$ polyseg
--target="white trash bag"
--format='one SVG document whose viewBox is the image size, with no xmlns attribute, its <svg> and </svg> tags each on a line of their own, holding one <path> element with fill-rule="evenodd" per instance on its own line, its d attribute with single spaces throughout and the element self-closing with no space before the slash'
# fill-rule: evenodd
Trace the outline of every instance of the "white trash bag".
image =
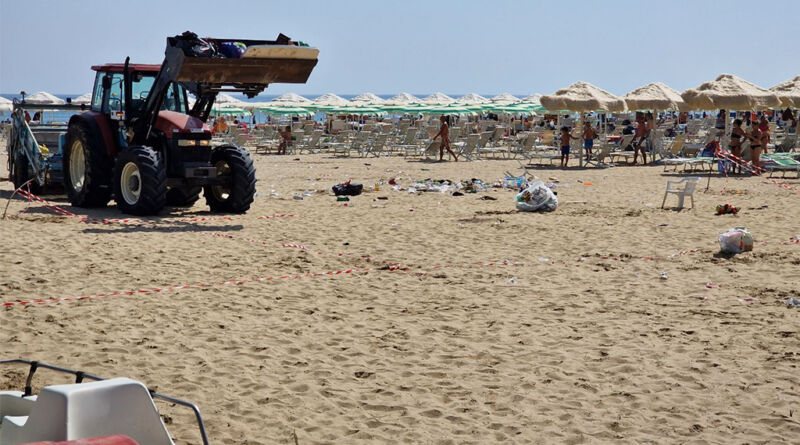
<svg viewBox="0 0 800 445">
<path fill-rule="evenodd" d="M 732 228 L 725 232 L 720 234 L 718 238 L 720 244 L 721 252 L 726 253 L 731 253 L 735 254 L 748 251 L 752 251 L 753 247 L 753 236 L 743 227 L 735 227 L 737 228 Z"/>
<path fill-rule="evenodd" d="M 529 185 L 527 188 L 516 196 L 516 206 L 518 210 L 530 212 L 539 211 L 553 211 L 557 208 L 558 200 L 554 192 L 541 181 L 539 181 Z"/>
</svg>

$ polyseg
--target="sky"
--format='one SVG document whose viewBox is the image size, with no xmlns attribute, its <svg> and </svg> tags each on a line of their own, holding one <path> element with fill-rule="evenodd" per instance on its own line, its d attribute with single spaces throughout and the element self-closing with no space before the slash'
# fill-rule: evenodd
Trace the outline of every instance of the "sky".
<svg viewBox="0 0 800 445">
<path fill-rule="evenodd" d="M 735 0 L 605 1 L 578 0 L 434 1 L 411 0 L 259 1 L 238 0 L 233 7 L 222 1 L 0 0 L 0 93 L 47 91 L 57 94 L 80 94 L 91 91 L 94 63 L 123 62 L 126 56 L 139 63 L 160 63 L 163 59 L 166 37 L 190 30 L 204 37 L 274 39 L 279 32 L 320 48 L 319 62 L 306 85 L 272 84 L 264 94 L 298 93 L 309 97 L 325 93 L 426 94 L 439 91 L 455 95 L 473 92 L 490 95 L 508 92 L 517 95 L 548 94 L 579 80 L 590 82 L 619 96 L 650 82 L 661 81 L 681 92 L 724 73 L 733 73 L 766 88 L 800 74 L 796 37 L 800 1 L 758 3 Z"/>
</svg>

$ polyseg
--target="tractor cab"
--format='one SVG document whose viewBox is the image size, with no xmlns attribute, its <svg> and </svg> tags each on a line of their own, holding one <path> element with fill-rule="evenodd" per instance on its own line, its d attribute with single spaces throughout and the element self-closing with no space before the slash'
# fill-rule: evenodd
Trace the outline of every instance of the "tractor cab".
<svg viewBox="0 0 800 445">
<path fill-rule="evenodd" d="M 108 115 L 111 119 L 124 120 L 126 107 L 124 64 L 112 63 L 92 67 L 96 74 L 91 105 L 93 111 Z M 153 87 L 156 77 L 160 71 L 161 65 L 141 64 L 130 64 L 129 69 L 131 81 L 131 96 L 130 108 L 131 118 L 138 117 L 144 109 L 148 95 Z M 188 113 L 188 106 L 185 89 L 179 84 L 173 84 L 167 90 L 166 98 L 161 109 L 183 113 Z"/>
</svg>

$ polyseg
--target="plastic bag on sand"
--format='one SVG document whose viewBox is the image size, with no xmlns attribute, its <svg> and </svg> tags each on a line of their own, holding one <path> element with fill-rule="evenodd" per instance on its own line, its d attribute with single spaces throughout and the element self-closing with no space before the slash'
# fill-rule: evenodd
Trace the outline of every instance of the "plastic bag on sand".
<svg viewBox="0 0 800 445">
<path fill-rule="evenodd" d="M 531 212 L 536 211 L 553 211 L 557 208 L 558 200 L 555 194 L 543 182 L 539 181 L 530 185 L 523 191 L 516 196 L 516 206 L 518 210 Z"/>
<path fill-rule="evenodd" d="M 719 240 L 721 251 L 724 253 L 739 253 L 747 251 L 752 251 L 753 247 L 753 236 L 743 227 L 729 228 L 729 230 L 719 235 Z"/>
</svg>

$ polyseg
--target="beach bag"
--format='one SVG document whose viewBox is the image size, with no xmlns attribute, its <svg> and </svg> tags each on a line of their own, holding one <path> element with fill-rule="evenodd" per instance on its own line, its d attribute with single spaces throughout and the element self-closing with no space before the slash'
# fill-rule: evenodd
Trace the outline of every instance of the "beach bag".
<svg viewBox="0 0 800 445">
<path fill-rule="evenodd" d="M 730 228 L 729 230 L 719 235 L 719 240 L 721 252 L 735 254 L 748 251 L 752 251 L 753 247 L 753 236 L 743 227 Z"/>
<path fill-rule="evenodd" d="M 545 212 L 553 211 L 557 208 L 558 200 L 554 192 L 541 181 L 539 181 L 530 185 L 524 190 L 516 196 L 516 208 L 521 211 L 531 212 L 540 211 Z"/>
</svg>

